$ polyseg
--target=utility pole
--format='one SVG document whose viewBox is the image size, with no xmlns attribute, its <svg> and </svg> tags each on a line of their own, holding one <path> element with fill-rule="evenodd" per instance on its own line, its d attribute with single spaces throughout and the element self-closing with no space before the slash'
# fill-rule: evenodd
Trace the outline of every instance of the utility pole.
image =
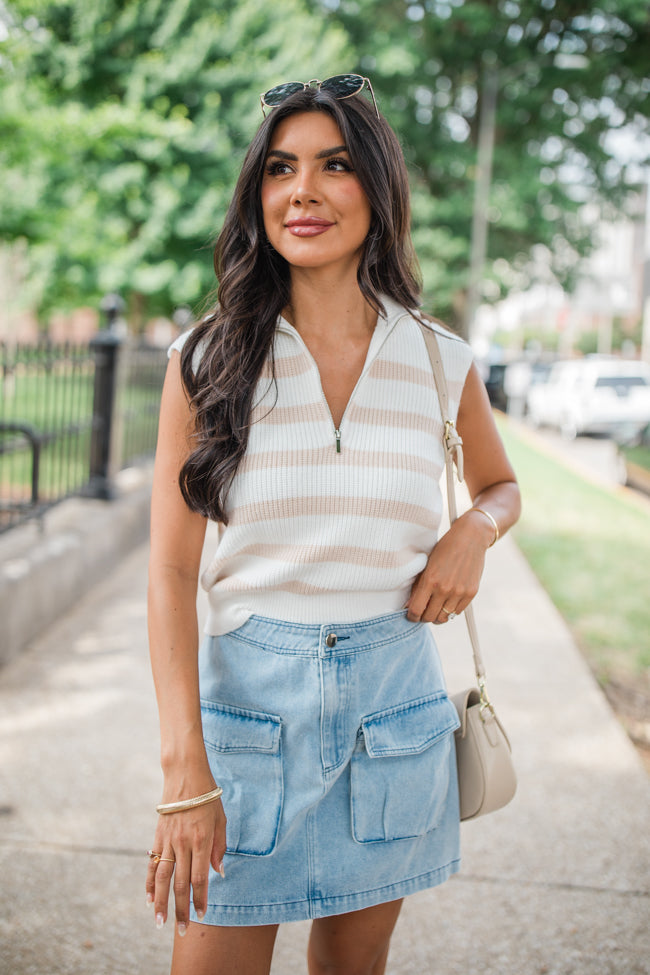
<svg viewBox="0 0 650 975">
<path fill-rule="evenodd" d="M 474 328 L 476 313 L 481 301 L 481 283 L 487 252 L 488 217 L 487 213 L 492 176 L 496 123 L 497 104 L 500 84 L 505 81 L 511 81 L 527 69 L 529 62 L 524 61 L 500 71 L 496 54 L 487 50 L 483 57 L 483 70 L 479 92 L 479 128 L 472 222 L 469 277 L 465 313 L 463 317 L 463 337 L 470 342 Z M 582 70 L 590 64 L 584 55 L 556 53 L 552 59 L 553 66 L 568 71 Z M 648 355 L 650 358 L 650 301 L 648 307 Z M 650 261 L 650 243 L 646 255 Z"/>
<path fill-rule="evenodd" d="M 486 52 L 480 96 L 478 145 L 472 221 L 469 278 L 463 325 L 463 336 L 466 340 L 471 341 L 476 312 L 480 303 L 480 288 L 487 250 L 488 219 L 487 214 L 492 175 L 499 76 L 495 55 Z"/>
<path fill-rule="evenodd" d="M 642 337 L 641 358 L 650 364 L 650 171 L 649 169 L 645 189 L 645 213 L 644 232 L 642 278 Z"/>
</svg>

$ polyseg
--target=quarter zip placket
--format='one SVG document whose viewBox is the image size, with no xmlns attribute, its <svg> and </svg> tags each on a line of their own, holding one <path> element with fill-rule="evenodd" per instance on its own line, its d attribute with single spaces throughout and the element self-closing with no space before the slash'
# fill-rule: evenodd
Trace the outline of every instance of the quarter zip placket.
<svg viewBox="0 0 650 975">
<path fill-rule="evenodd" d="M 335 425 L 330 408 L 322 388 L 318 367 L 306 344 L 297 329 L 283 319 L 282 324 L 283 329 L 294 335 L 302 346 L 305 353 L 309 358 L 317 375 L 322 399 L 329 416 L 333 431 L 335 443 L 335 452 L 339 455 L 342 451 L 342 432 L 343 422 L 356 392 L 385 341 L 396 325 L 403 318 L 410 317 L 407 311 L 395 319 L 378 342 L 376 329 L 371 339 L 365 364 L 349 398 L 338 428 Z M 373 350 L 373 344 L 377 345 Z"/>
</svg>

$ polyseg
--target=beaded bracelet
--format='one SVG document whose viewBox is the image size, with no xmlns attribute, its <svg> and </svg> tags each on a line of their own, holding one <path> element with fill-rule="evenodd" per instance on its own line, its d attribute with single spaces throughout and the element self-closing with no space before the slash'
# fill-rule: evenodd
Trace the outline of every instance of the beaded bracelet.
<svg viewBox="0 0 650 975">
<path fill-rule="evenodd" d="M 163 804 L 159 804 L 156 808 L 158 814 L 164 815 L 179 812 L 186 811 L 214 801 L 222 796 L 224 790 L 220 787 L 216 787 L 214 790 L 199 796 L 186 800 Z"/>
</svg>

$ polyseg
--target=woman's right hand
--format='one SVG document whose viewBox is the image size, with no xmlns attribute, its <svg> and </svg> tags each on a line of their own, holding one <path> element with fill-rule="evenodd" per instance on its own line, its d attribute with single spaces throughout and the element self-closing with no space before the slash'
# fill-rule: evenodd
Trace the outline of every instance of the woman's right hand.
<svg viewBox="0 0 650 975">
<path fill-rule="evenodd" d="M 146 884 L 147 904 L 154 904 L 156 924 L 160 929 L 167 920 L 170 890 L 173 882 L 176 921 L 179 935 L 185 935 L 189 922 L 190 896 L 199 919 L 207 910 L 209 864 L 224 878 L 223 859 L 226 848 L 226 818 L 221 800 L 219 799 L 193 809 L 159 816 L 152 850 L 163 858 L 157 863 L 151 858 L 148 870 Z M 163 800 L 168 801 L 204 794 L 215 788 L 214 782 L 206 784 L 204 780 L 203 786 L 199 785 L 197 791 Z M 166 797 L 172 793 L 165 789 Z"/>
<path fill-rule="evenodd" d="M 163 388 L 152 493 L 148 601 L 149 646 L 161 728 L 161 762 L 164 778 L 162 803 L 171 803 L 203 795 L 216 788 L 203 743 L 199 688 L 198 657 L 200 641 L 196 608 L 197 589 L 207 521 L 204 516 L 189 509 L 180 491 L 179 474 L 192 448 L 194 417 L 182 379 L 179 353 L 172 353 Z M 186 933 L 191 899 L 199 916 L 207 910 L 209 863 L 219 872 L 226 849 L 226 817 L 220 800 L 180 812 L 159 816 L 152 850 L 162 858 L 158 863 L 151 858 L 146 881 L 147 902 L 155 905 L 156 924 L 161 928 L 168 916 L 170 892 L 173 886 L 178 933 Z"/>
</svg>

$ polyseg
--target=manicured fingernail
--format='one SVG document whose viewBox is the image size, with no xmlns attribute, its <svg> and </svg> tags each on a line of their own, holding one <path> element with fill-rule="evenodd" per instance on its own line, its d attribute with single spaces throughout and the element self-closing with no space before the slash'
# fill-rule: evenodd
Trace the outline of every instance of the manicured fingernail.
<svg viewBox="0 0 650 975">
<path fill-rule="evenodd" d="M 223 861 L 219 864 L 218 872 L 223 879 L 225 879 L 225 871 Z"/>
<path fill-rule="evenodd" d="M 183 922 L 179 922 L 177 925 L 177 930 L 179 937 L 184 937 L 187 932 L 187 924 Z"/>
<path fill-rule="evenodd" d="M 146 897 L 146 906 L 148 907 L 152 905 L 153 903 L 153 897 L 151 893 L 147 892 Z"/>
<path fill-rule="evenodd" d="M 200 922 L 205 916 L 205 910 L 197 910 L 197 918 Z"/>
<path fill-rule="evenodd" d="M 162 929 L 164 925 L 165 921 L 163 914 L 159 913 L 160 914 L 156 914 L 156 926 L 158 930 Z"/>
</svg>

